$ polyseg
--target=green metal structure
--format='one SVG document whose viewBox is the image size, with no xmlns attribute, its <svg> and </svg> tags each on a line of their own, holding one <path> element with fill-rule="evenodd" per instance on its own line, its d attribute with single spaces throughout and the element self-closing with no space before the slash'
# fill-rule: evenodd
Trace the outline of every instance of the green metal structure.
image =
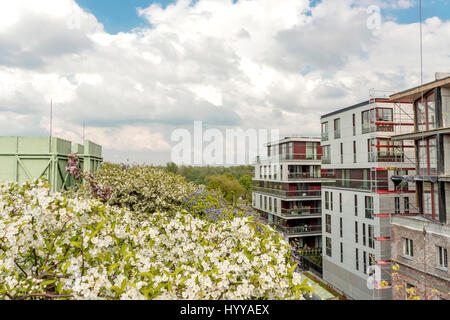
<svg viewBox="0 0 450 320">
<path fill-rule="evenodd" d="M 101 146 L 87 140 L 84 142 L 84 146 L 79 144 L 73 144 L 69 141 L 54 137 L 5 137 L 0 137 L 0 182 L 5 181 L 11 181 L 20 183 L 24 183 L 28 181 L 33 181 L 41 177 L 45 177 L 51 185 L 51 191 L 60 191 L 74 185 L 74 179 L 65 171 L 68 164 L 68 156 L 72 153 L 77 153 L 80 159 L 79 163 L 81 168 L 86 172 L 94 173 L 101 168 L 102 158 L 102 150 Z"/>
</svg>

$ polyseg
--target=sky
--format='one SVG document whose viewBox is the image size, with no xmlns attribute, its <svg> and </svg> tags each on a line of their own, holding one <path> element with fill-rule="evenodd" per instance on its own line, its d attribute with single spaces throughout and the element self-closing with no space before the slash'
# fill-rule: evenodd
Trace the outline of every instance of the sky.
<svg viewBox="0 0 450 320">
<path fill-rule="evenodd" d="M 194 120 L 202 120 L 205 127 L 223 131 L 227 129 L 277 129 L 284 135 L 318 136 L 320 132 L 320 115 L 368 99 L 370 88 L 400 91 L 420 84 L 418 1 L 408 0 L 282 0 L 197 0 L 161 1 L 139 0 L 17 0 L 0 2 L 0 135 L 48 135 L 50 100 L 54 104 L 53 129 L 55 136 L 80 143 L 82 139 L 82 123 L 86 123 L 85 136 L 102 145 L 105 161 L 163 164 L 170 161 L 174 143 L 171 138 L 174 131 L 184 129 L 192 131 Z M 424 81 L 433 81 L 435 72 L 450 72 L 450 0 L 424 1 Z"/>
</svg>

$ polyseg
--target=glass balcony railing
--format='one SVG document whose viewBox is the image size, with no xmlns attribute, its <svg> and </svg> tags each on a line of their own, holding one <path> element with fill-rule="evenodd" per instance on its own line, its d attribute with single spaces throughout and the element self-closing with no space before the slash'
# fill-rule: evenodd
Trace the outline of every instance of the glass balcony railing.
<svg viewBox="0 0 450 320">
<path fill-rule="evenodd" d="M 316 225 L 312 226 L 308 225 L 291 227 L 288 227 L 276 224 L 268 224 L 272 227 L 277 231 L 288 235 L 295 235 L 300 234 L 298 235 L 307 234 L 321 233 L 322 229 L 322 225 Z"/>
<path fill-rule="evenodd" d="M 288 176 L 288 180 L 309 179 L 321 179 L 321 176 L 318 174 L 312 174 L 308 172 L 304 172 L 302 173 L 289 173 Z"/>
<path fill-rule="evenodd" d="M 321 197 L 321 191 L 301 190 L 292 190 L 292 191 L 276 189 L 267 188 L 254 186 L 253 189 L 256 192 L 258 192 L 270 195 L 274 195 L 283 197 L 288 198 L 292 197 L 293 198 L 314 198 Z"/>
<path fill-rule="evenodd" d="M 331 157 L 329 156 L 323 156 L 321 160 L 322 160 L 322 164 L 331 164 Z"/>
<path fill-rule="evenodd" d="M 321 136 L 321 140 L 323 141 L 327 141 L 329 140 L 329 136 L 328 132 L 324 132 L 326 133 L 322 133 Z"/>
<path fill-rule="evenodd" d="M 332 179 L 322 182 L 322 187 L 336 187 L 353 189 L 362 190 L 371 190 L 371 188 L 374 190 L 385 191 L 389 191 L 389 184 L 388 180 L 376 180 L 372 181 L 366 180 L 357 180 L 335 179 L 331 180 Z"/>
<path fill-rule="evenodd" d="M 340 129 L 338 129 L 334 131 L 334 137 L 335 139 L 339 139 L 341 137 L 341 133 Z"/>
<path fill-rule="evenodd" d="M 317 217 L 321 217 L 322 213 L 322 212 L 321 208 L 308 208 L 302 207 L 304 208 L 294 209 L 281 209 L 281 215 L 287 217 L 313 217 L 311 218 Z"/>
</svg>

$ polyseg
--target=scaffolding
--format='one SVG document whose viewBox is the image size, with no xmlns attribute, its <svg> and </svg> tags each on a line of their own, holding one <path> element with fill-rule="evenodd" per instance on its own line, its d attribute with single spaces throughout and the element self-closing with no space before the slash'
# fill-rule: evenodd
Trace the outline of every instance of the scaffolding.
<svg viewBox="0 0 450 320">
<path fill-rule="evenodd" d="M 369 93 L 370 97 L 369 104 L 373 106 L 374 112 L 369 112 L 371 129 L 370 134 L 369 157 L 376 149 L 376 155 L 380 155 L 380 150 L 386 150 L 388 154 L 392 156 L 393 163 L 386 167 L 371 167 L 370 174 L 370 192 L 380 194 L 396 194 L 394 210 L 379 210 L 379 212 L 373 213 L 373 218 L 379 218 L 379 235 L 372 238 L 380 245 L 380 257 L 370 262 L 369 265 L 374 264 L 381 268 L 381 279 L 386 278 L 379 283 L 375 280 L 373 292 L 374 300 L 378 294 L 379 290 L 386 290 L 392 288 L 391 280 L 391 264 L 392 264 L 390 251 L 392 235 L 391 224 L 392 226 L 392 216 L 397 215 L 414 215 L 418 214 L 418 208 L 410 203 L 408 197 L 408 210 L 400 211 L 401 203 L 405 203 L 405 195 L 415 192 L 415 187 L 411 188 L 411 183 L 403 181 L 398 183 L 392 182 L 394 188 L 388 188 L 388 190 L 380 190 L 378 182 L 378 173 L 387 171 L 387 176 L 405 175 L 416 170 L 415 155 L 415 146 L 413 140 L 404 140 L 399 143 L 391 143 L 391 136 L 396 135 L 405 134 L 413 131 L 415 122 L 413 112 L 406 109 L 403 105 L 410 102 L 394 101 L 390 101 L 388 94 L 393 91 L 371 89 Z M 392 118 L 381 118 L 378 113 L 378 102 L 386 102 L 388 101 L 393 104 Z M 385 137 L 381 136 L 378 128 L 382 128 L 391 134 Z M 374 162 L 378 162 L 378 157 L 373 157 Z"/>
</svg>

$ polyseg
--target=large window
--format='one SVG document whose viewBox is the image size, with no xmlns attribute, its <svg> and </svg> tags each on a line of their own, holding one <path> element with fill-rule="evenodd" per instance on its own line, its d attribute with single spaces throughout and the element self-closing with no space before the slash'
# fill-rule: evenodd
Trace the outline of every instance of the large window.
<svg viewBox="0 0 450 320">
<path fill-rule="evenodd" d="M 317 160 L 317 144 L 312 142 L 306 142 L 306 159 L 309 160 Z"/>
<path fill-rule="evenodd" d="M 371 110 L 364 111 L 361 113 L 362 131 L 363 134 L 375 131 L 375 125 L 372 123 L 375 119 L 375 109 L 371 109 Z"/>
<path fill-rule="evenodd" d="M 393 126 L 393 109 L 391 108 L 377 108 L 376 113 L 377 113 L 377 117 L 376 130 L 379 131 L 387 131 L 392 132 L 394 127 Z"/>
<path fill-rule="evenodd" d="M 369 196 L 366 196 L 365 199 L 365 217 L 369 219 L 373 219 L 373 197 Z"/>
<path fill-rule="evenodd" d="M 327 191 L 325 191 L 325 209 L 329 210 L 329 192 Z"/>
<path fill-rule="evenodd" d="M 322 132 L 322 141 L 328 141 L 329 137 L 328 126 L 328 122 L 325 122 L 321 124 Z"/>
<path fill-rule="evenodd" d="M 340 120 L 339 118 L 334 120 L 334 137 L 335 139 L 339 139 L 341 136 L 341 129 L 340 124 Z"/>
<path fill-rule="evenodd" d="M 368 246 L 371 248 L 375 248 L 374 233 L 374 226 L 370 225 L 368 225 Z"/>
<path fill-rule="evenodd" d="M 329 145 L 327 146 L 323 146 L 322 148 L 323 152 L 322 161 L 323 164 L 330 164 L 331 162 L 330 146 Z"/>
<path fill-rule="evenodd" d="M 332 243 L 331 238 L 327 237 L 326 238 L 326 255 L 330 257 L 332 257 Z"/>
<path fill-rule="evenodd" d="M 325 227 L 327 233 L 331 233 L 331 215 L 327 214 L 325 216 L 326 225 L 326 229 Z"/>
<path fill-rule="evenodd" d="M 437 157 L 436 138 L 434 137 L 432 138 L 419 140 L 418 143 L 419 170 L 419 174 L 427 176 L 428 175 L 432 176 L 437 175 Z"/>
<path fill-rule="evenodd" d="M 417 131 L 424 131 L 434 129 L 436 128 L 436 116 L 435 99 L 435 95 L 433 91 L 432 93 L 428 95 L 416 102 L 415 106 L 416 116 L 416 121 Z"/>
<path fill-rule="evenodd" d="M 438 189 L 438 185 L 428 182 L 423 182 L 423 192 L 422 196 L 423 204 L 423 214 L 429 218 L 439 221 L 439 210 Z"/>
</svg>

